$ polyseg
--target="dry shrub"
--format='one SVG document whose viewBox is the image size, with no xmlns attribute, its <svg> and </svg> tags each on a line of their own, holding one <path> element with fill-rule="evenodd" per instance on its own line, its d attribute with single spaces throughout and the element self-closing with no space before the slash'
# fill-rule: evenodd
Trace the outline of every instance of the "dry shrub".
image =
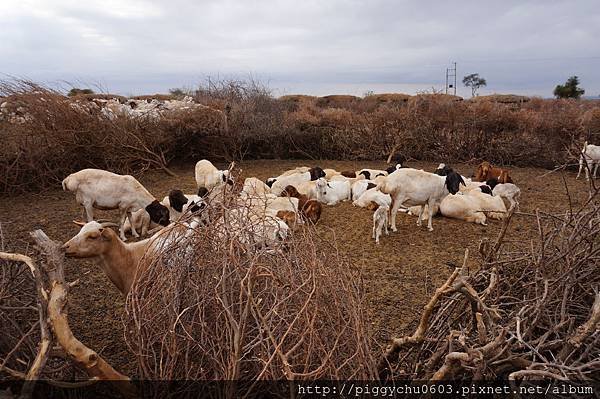
<svg viewBox="0 0 600 399">
<path fill-rule="evenodd" d="M 77 100 L 86 100 L 90 101 L 99 99 L 102 100 L 110 100 L 114 99 L 119 101 L 120 103 L 124 103 L 127 101 L 127 97 L 119 95 L 106 93 L 99 93 L 95 94 L 77 94 L 71 97 L 72 99 Z M 41 87 L 37 84 L 34 84 L 34 86 Z M 20 82 L 21 85 L 26 82 Z"/>
<path fill-rule="evenodd" d="M 589 101 L 532 99 L 522 103 L 503 103 L 516 97 L 498 95 L 473 101 L 461 101 L 460 97 L 435 93 L 409 97 L 401 94 L 368 95 L 363 99 L 352 96 L 329 96 L 316 98 L 298 95 L 274 98 L 270 90 L 258 81 L 210 80 L 191 93 L 196 102 L 211 107 L 175 113 L 161 119 L 117 117 L 111 120 L 101 117 L 98 105 L 87 96 L 78 96 L 68 99 L 59 93 L 29 82 L 18 81 L 0 82 L 0 95 L 8 96 L 10 108 L 29 117 L 21 123 L 0 122 L 0 139 L 4 144 L 0 151 L 0 190 L 6 193 L 37 190 L 56 184 L 68 173 L 86 167 L 109 169 L 119 173 L 139 173 L 148 168 L 167 169 L 172 161 L 189 162 L 204 158 L 220 161 L 249 158 L 384 160 L 394 148 L 403 158 L 450 163 L 487 160 L 495 164 L 552 168 L 559 165 L 576 163 L 584 141 L 598 143 L 600 132 L 600 102 Z M 73 108 L 72 99 L 79 105 Z"/>
<path fill-rule="evenodd" d="M 222 136 L 227 127 L 225 115 L 220 111 L 207 107 L 198 107 L 171 113 L 164 118 L 130 118 L 122 115 L 111 119 L 102 115 L 100 107 L 93 102 L 73 100 L 51 89 L 22 81 L 0 82 L 0 92 L 7 95 L 6 100 L 10 107 L 14 104 L 22 109 L 24 116 L 20 124 L 5 120 L 0 121 L 0 139 L 5 145 L 0 148 L 0 191 L 10 194 L 38 190 L 57 184 L 68 174 L 81 169 L 90 167 L 110 170 L 119 173 L 137 173 L 150 168 L 160 168 L 170 173 L 168 166 L 171 161 L 183 155 L 196 158 L 210 155 L 205 151 L 216 148 L 205 144 L 215 136 Z"/>
<path fill-rule="evenodd" d="M 35 359 L 37 352 L 37 343 L 40 337 L 35 284 L 28 268 L 25 264 L 0 260 L 0 323 L 2 330 L 0 337 L 0 363 L 5 369 L 0 371 L 0 381 L 5 380 L 6 374 L 16 377 L 12 371 L 26 374 Z"/>
<path fill-rule="evenodd" d="M 484 259 L 483 267 L 470 275 L 463 269 L 457 269 L 444 285 L 438 289 L 427 307 L 418 329 L 413 335 L 394 339 L 380 365 L 381 376 L 407 379 L 462 380 L 466 381 L 489 380 L 498 378 L 538 380 L 548 378 L 555 380 L 587 381 L 599 378 L 598 363 L 600 356 L 600 273 L 600 249 L 597 237 L 600 232 L 600 207 L 598 203 L 598 190 L 594 190 L 591 198 L 581 209 L 568 211 L 564 214 L 551 215 L 540 212 L 528 216 L 536 218 L 540 234 L 527 251 L 504 240 L 504 234 L 509 225 L 510 217 L 506 220 L 497 242 L 483 241 L 479 249 Z"/>
<path fill-rule="evenodd" d="M 477 96 L 469 100 L 475 102 L 480 102 L 487 101 L 500 103 L 507 104 L 521 104 L 530 101 L 530 97 L 508 94 L 493 94 L 491 95 Z"/>
<path fill-rule="evenodd" d="M 318 97 L 316 101 L 316 106 L 322 108 L 344 108 L 348 109 L 351 108 L 363 100 L 359 97 L 351 95 L 327 95 L 329 96 Z"/>
<path fill-rule="evenodd" d="M 320 241 L 312 228 L 306 227 L 295 232 L 289 240 L 261 248 L 247 244 L 261 226 L 249 222 L 247 217 L 233 218 L 234 213 L 246 208 L 227 199 L 221 210 L 212 210 L 210 226 L 191 229 L 184 235 L 175 229 L 169 234 L 170 243 L 163 248 L 160 256 L 148 255 L 142 260 L 142 272 L 128 297 L 126 305 L 126 341 L 138 358 L 140 378 L 153 380 L 210 379 L 243 380 L 247 390 L 253 380 L 369 379 L 374 378 L 374 367 L 370 352 L 371 340 L 363 311 L 363 295 L 362 280 L 336 248 Z M 221 218 L 225 208 L 227 217 Z"/>
</svg>

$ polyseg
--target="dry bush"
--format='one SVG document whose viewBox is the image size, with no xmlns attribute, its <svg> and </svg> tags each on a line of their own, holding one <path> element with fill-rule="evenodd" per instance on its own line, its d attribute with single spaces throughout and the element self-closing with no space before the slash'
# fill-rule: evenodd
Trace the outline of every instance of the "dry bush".
<svg viewBox="0 0 600 399">
<path fill-rule="evenodd" d="M 0 260 L 0 323 L 2 330 L 0 338 L 0 381 L 7 379 L 7 376 L 18 379 L 18 373 L 25 375 L 31 366 L 36 356 L 40 334 L 39 327 L 36 291 L 33 279 L 27 266 L 19 263 Z"/>
<path fill-rule="evenodd" d="M 503 238 L 511 218 L 506 219 L 497 242 L 482 241 L 480 251 L 484 259 L 483 267 L 470 275 L 463 269 L 457 269 L 443 286 L 438 289 L 427 306 L 417 329 L 413 335 L 394 339 L 380 364 L 380 372 L 383 377 L 444 380 L 454 379 L 471 381 L 501 378 L 511 380 L 525 378 L 535 380 L 549 378 L 554 380 L 587 381 L 599 378 L 598 363 L 600 356 L 600 273 L 600 249 L 597 237 L 600 232 L 600 211 L 598 190 L 594 190 L 590 199 L 581 209 L 568 211 L 564 214 L 551 215 L 540 212 L 529 216 L 537 219 L 539 234 L 527 251 L 514 246 Z"/>
<path fill-rule="evenodd" d="M 357 104 L 363 100 L 359 97 L 351 95 L 327 95 L 329 96 L 318 97 L 315 103 L 317 107 L 324 108 L 344 108 L 349 109 L 353 107 Z"/>
<path fill-rule="evenodd" d="M 371 379 L 376 375 L 370 352 L 371 340 L 364 313 L 362 280 L 336 248 L 319 241 L 311 227 L 297 230 L 290 239 L 261 248 L 249 244 L 261 225 L 251 224 L 246 217 L 234 218 L 234 213 L 247 210 L 246 206 L 227 199 L 221 209 L 213 207 L 210 227 L 197 226 L 183 234 L 174 227 L 169 236 L 169 243 L 162 248 L 160 257 L 148 253 L 142 261 L 141 272 L 126 302 L 126 341 L 138 358 L 140 378 L 160 380 L 201 379 L 242 380 L 241 385 L 248 390 L 255 380 Z"/>
<path fill-rule="evenodd" d="M 597 144 L 600 133 L 600 102 L 589 101 L 532 99 L 521 103 L 502 103 L 515 98 L 503 96 L 498 100 L 459 101 L 459 97 L 437 93 L 408 96 L 400 94 L 369 95 L 362 99 L 352 96 L 284 96 L 276 100 L 269 89 L 257 81 L 210 80 L 191 93 L 197 102 L 210 107 L 172 113 L 160 119 L 119 117 L 111 119 L 102 117 L 99 106 L 87 96 L 78 96 L 68 99 L 58 93 L 30 82 L 18 81 L 0 81 L 0 95 L 5 96 L 21 123 L 0 120 L 0 138 L 5 145 L 0 150 L 0 190 L 5 193 L 38 190 L 59 182 L 67 173 L 86 167 L 109 169 L 119 173 L 139 173 L 148 168 L 161 168 L 169 173 L 169 164 L 175 160 L 187 162 L 203 158 L 226 161 L 249 158 L 385 160 L 394 149 L 404 158 L 450 163 L 487 160 L 495 164 L 552 168 L 557 165 L 576 164 L 584 141 Z"/>
<path fill-rule="evenodd" d="M 10 194 L 38 190 L 57 184 L 68 174 L 84 168 L 91 167 L 110 170 L 119 173 L 138 173 L 149 168 L 160 168 L 170 173 L 168 166 L 171 161 L 183 155 L 196 158 L 208 156 L 207 150 L 215 149 L 206 143 L 221 135 L 227 128 L 225 115 L 220 111 L 205 106 L 169 113 L 165 118 L 131 118 L 124 116 L 109 118 L 102 115 L 100 107 L 96 103 L 69 98 L 51 89 L 22 81 L 0 81 L 0 93 L 5 94 L 9 107 L 20 107 L 24 116 L 19 124 L 5 119 L 0 121 L 0 139 L 5 144 L 0 150 L 0 191 Z"/>
</svg>

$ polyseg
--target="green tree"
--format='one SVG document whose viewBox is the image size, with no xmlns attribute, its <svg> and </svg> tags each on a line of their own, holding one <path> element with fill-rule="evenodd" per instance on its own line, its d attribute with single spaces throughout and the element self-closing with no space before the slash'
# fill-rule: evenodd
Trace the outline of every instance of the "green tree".
<svg viewBox="0 0 600 399">
<path fill-rule="evenodd" d="M 77 88 L 73 88 L 69 91 L 68 96 L 73 96 L 85 94 L 95 94 L 94 91 L 88 88 L 83 89 Z"/>
<path fill-rule="evenodd" d="M 585 90 L 578 87 L 579 83 L 579 78 L 576 76 L 571 76 L 565 83 L 564 85 L 557 85 L 554 90 L 553 94 L 558 98 L 572 98 L 579 99 L 585 92 Z"/>
<path fill-rule="evenodd" d="M 477 90 L 481 87 L 486 86 L 487 84 L 486 80 L 484 78 L 480 77 L 478 73 L 474 73 L 476 74 L 472 74 L 466 75 L 463 79 L 463 83 L 466 87 L 470 87 L 472 92 L 472 97 L 476 96 Z"/>
</svg>

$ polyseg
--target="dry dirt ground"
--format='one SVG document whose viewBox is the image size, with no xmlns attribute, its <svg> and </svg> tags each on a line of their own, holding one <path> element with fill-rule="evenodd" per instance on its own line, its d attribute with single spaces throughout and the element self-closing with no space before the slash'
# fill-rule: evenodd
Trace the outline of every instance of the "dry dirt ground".
<svg viewBox="0 0 600 399">
<path fill-rule="evenodd" d="M 465 248 L 470 249 L 469 268 L 478 268 L 480 260 L 477 248 L 481 239 L 497 237 L 501 223 L 492 220 L 487 227 L 439 217 L 433 220 L 434 231 L 429 233 L 425 227 L 417 228 L 416 217 L 398 214 L 398 232 L 382 238 L 380 246 L 371 239 L 372 213 L 366 209 L 356 208 L 348 202 L 333 207 L 326 207 L 317 228 L 319 235 L 328 239 L 335 238 L 340 246 L 351 258 L 355 267 L 362 271 L 365 281 L 369 319 L 378 345 L 384 345 L 389 337 L 410 332 L 415 326 L 423 306 L 435 288 L 441 284 L 455 266 L 462 264 Z M 134 376 L 136 372 L 135 363 L 125 344 L 121 319 L 124 315 L 124 299 L 94 262 L 70 259 L 67 263 L 67 279 L 81 278 L 81 283 L 74 288 L 69 299 L 69 316 L 75 335 L 86 344 L 98 351 L 118 369 Z M 73 194 L 63 192 L 58 183 L 56 189 L 39 194 L 0 198 L 0 222 L 4 238 L 5 250 L 30 253 L 28 232 L 41 228 L 53 239 L 64 242 L 79 231 L 70 221 L 82 218 L 82 209 L 76 204 Z M 574 208 L 585 201 L 588 186 L 584 180 L 576 180 L 572 172 L 549 173 L 545 170 L 530 168 L 513 169 L 512 176 L 521 189 L 521 212 L 532 214 L 537 209 L 552 213 L 564 212 L 569 206 L 564 182 L 569 189 Z M 384 164 L 377 162 L 314 161 L 291 161 L 269 160 L 244 162 L 239 165 L 243 177 L 255 176 L 264 179 L 296 166 L 317 164 L 324 168 L 331 167 L 341 170 L 359 169 L 364 167 L 383 168 Z M 179 188 L 188 193 L 194 193 L 193 164 L 173 168 L 179 177 L 171 177 L 159 171 L 148 172 L 138 179 L 160 199 L 171 189 Z M 528 246 L 537 236 L 537 226 L 534 217 L 518 213 L 513 219 L 507 238 L 515 243 Z M 475 165 L 452 165 L 464 175 L 470 176 Z M 408 166 L 433 170 L 437 164 L 420 162 L 413 162 Z M 112 216 L 116 221 L 117 214 L 99 212 L 98 217 Z"/>
</svg>

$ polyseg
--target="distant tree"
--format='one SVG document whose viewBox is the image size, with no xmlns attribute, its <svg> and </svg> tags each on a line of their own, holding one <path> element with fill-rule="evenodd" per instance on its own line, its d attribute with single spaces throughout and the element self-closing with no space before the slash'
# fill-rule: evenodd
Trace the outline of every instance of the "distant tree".
<svg viewBox="0 0 600 399">
<path fill-rule="evenodd" d="M 73 96 L 85 94 L 95 94 L 94 91 L 88 88 L 83 89 L 79 88 L 73 88 L 69 91 L 68 96 Z"/>
<path fill-rule="evenodd" d="M 487 83 L 485 79 L 481 77 L 480 77 L 478 73 L 474 73 L 476 74 L 472 74 L 466 75 L 463 79 L 463 83 L 466 87 L 470 87 L 472 92 L 472 96 L 473 98 L 476 94 L 479 88 L 487 85 Z"/>
<path fill-rule="evenodd" d="M 579 99 L 585 92 L 585 90 L 578 87 L 579 83 L 579 78 L 576 76 L 571 76 L 565 83 L 564 85 L 557 85 L 554 90 L 553 94 L 558 98 L 572 98 Z"/>
<path fill-rule="evenodd" d="M 179 97 L 183 97 L 186 95 L 186 91 L 180 88 L 171 88 L 173 89 L 169 89 L 169 93 L 174 96 Z"/>
</svg>

